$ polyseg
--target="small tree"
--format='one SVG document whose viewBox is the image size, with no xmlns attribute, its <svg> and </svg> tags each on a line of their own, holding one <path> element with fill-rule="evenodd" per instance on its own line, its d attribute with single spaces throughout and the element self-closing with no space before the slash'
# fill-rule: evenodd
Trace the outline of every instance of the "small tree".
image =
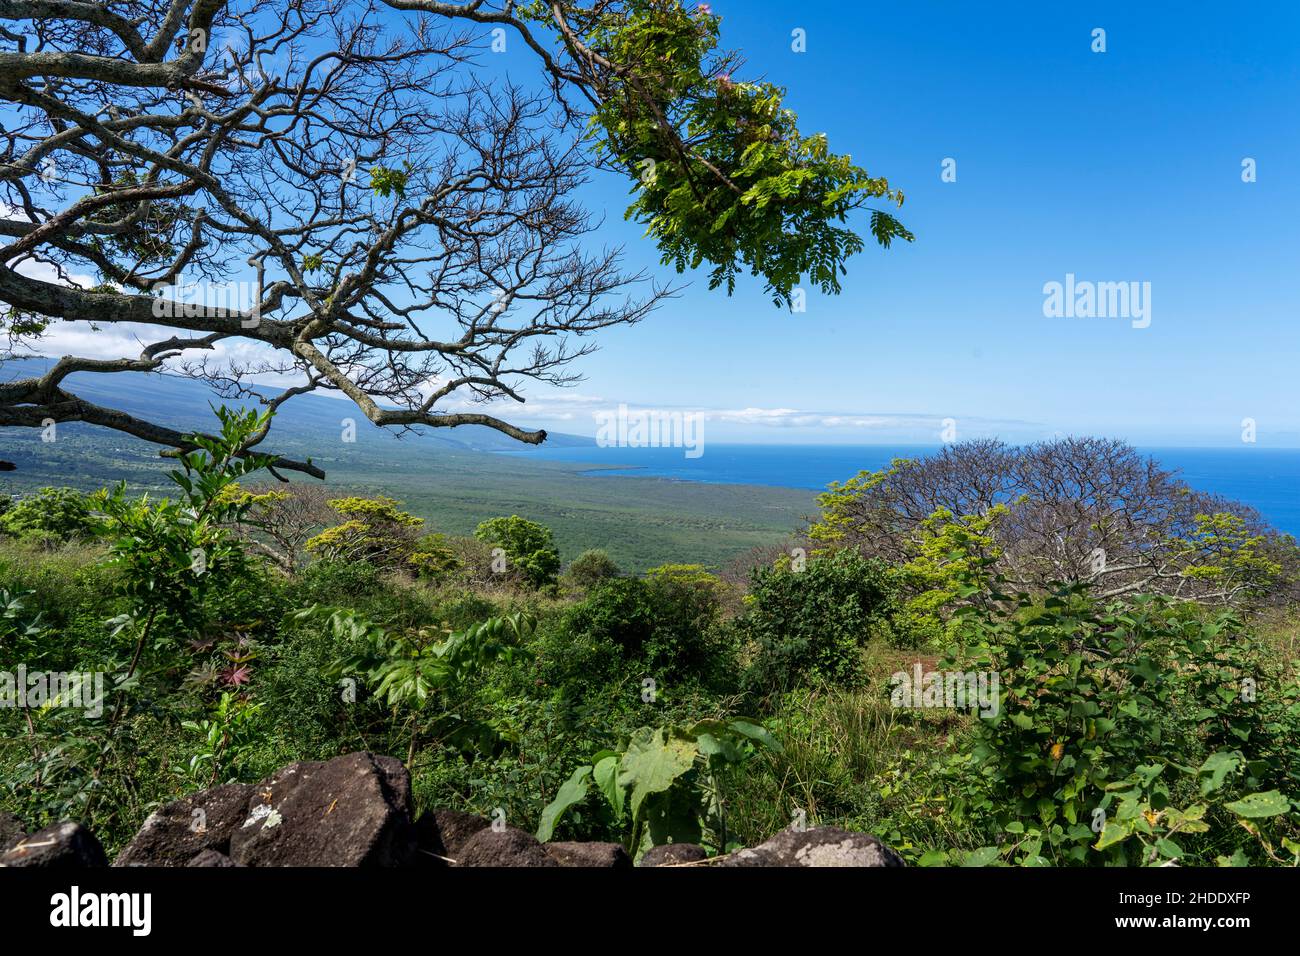
<svg viewBox="0 0 1300 956">
<path fill-rule="evenodd" d="M 787 563 L 755 572 L 751 586 L 750 611 L 740 623 L 745 634 L 753 643 L 755 652 L 746 683 L 758 692 L 772 692 L 819 681 L 850 682 L 859 676 L 861 650 L 875 633 L 886 630 L 896 608 L 895 582 L 887 566 L 849 550 L 842 550 L 811 560 L 803 570 L 795 570 Z"/>
<path fill-rule="evenodd" d="M 506 573 L 513 573 L 534 589 L 553 583 L 560 566 L 559 554 L 554 545 L 552 531 L 547 527 L 516 515 L 508 517 L 496 517 L 483 522 L 475 529 L 475 537 L 502 550 L 506 565 Z"/>
<path fill-rule="evenodd" d="M 127 497 L 125 481 L 98 500 L 105 517 L 104 532 L 112 538 L 109 562 L 118 568 L 120 592 L 127 603 L 127 611 L 109 622 L 115 635 L 136 635 L 136 642 L 109 721 L 93 777 L 98 781 L 112 752 L 118 748 L 114 734 L 126 709 L 126 693 L 144 660 L 145 650 L 175 649 L 185 637 L 193 637 L 207 623 L 208 595 L 226 590 L 247 568 L 246 557 L 228 528 L 237 523 L 246 506 L 229 493 L 241 477 L 272 464 L 274 456 L 260 455 L 248 450 L 268 428 L 271 412 L 233 411 L 223 407 L 216 410 L 221 427 L 218 436 L 190 436 L 195 449 L 180 456 L 180 468 L 169 474 L 182 493 L 178 500 Z M 86 816 L 99 791 L 91 788 Z"/>
<path fill-rule="evenodd" d="M 573 561 L 566 570 L 565 577 L 570 583 L 579 588 L 589 589 L 607 580 L 620 577 L 622 573 L 618 566 L 603 549 L 588 549 Z"/>
<path fill-rule="evenodd" d="M 368 563 L 387 570 L 404 570 L 416 574 L 439 576 L 453 569 L 457 562 L 441 535 L 423 536 L 419 532 L 425 521 L 399 509 L 397 500 L 384 496 L 372 498 L 350 497 L 331 500 L 328 504 L 346 521 L 324 531 L 307 541 L 306 547 L 309 552 L 323 559 Z"/>
<path fill-rule="evenodd" d="M 122 571 L 121 586 L 132 607 L 122 622 L 141 626 L 141 648 L 145 645 L 150 627 L 160 615 L 190 631 L 201 621 L 205 595 L 244 568 L 245 555 L 226 528 L 239 520 L 247 505 L 229 493 L 241 477 L 268 465 L 274 457 L 247 452 L 249 440 L 268 425 L 271 414 L 229 410 L 223 407 L 216 411 L 222 427 L 218 437 L 192 436 L 199 449 L 180 456 L 181 468 L 170 474 L 183 493 L 178 500 L 127 497 L 124 481 L 99 501 L 106 519 L 104 532 L 113 538 L 109 560 Z"/>
<path fill-rule="evenodd" d="M 261 484 L 245 488 L 233 485 L 228 494 L 233 500 L 247 506 L 234 529 L 255 549 L 271 559 L 283 571 L 291 575 L 299 570 L 305 555 L 307 542 L 333 521 L 337 514 L 330 505 L 329 493 L 323 486 L 294 481 L 276 486 Z"/>
</svg>

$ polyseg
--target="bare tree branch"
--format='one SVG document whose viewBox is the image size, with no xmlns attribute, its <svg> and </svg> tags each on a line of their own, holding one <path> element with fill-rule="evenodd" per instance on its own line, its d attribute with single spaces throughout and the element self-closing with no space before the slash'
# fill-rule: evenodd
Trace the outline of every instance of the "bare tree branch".
<svg viewBox="0 0 1300 956">
<path fill-rule="evenodd" d="M 40 351 L 42 334 L 62 322 L 157 331 L 137 357 L 64 356 L 42 375 L 0 383 L 0 426 L 39 427 L 44 421 L 79 421 L 112 428 L 179 451 L 191 447 L 182 432 L 80 399 L 67 381 L 73 374 L 173 371 L 273 408 L 306 391 L 335 391 L 347 397 L 376 425 L 396 427 L 482 425 L 524 442 L 541 443 L 547 435 L 463 406 L 503 399 L 523 401 L 526 381 L 565 386 L 577 380 L 570 363 L 592 351 L 591 334 L 644 319 L 672 291 L 621 270 L 619 250 L 584 250 L 596 222 L 575 198 L 593 161 L 583 149 L 580 118 L 561 90 L 591 90 L 591 70 L 558 60 L 507 4 L 385 4 L 363 0 L 132 0 L 104 5 L 77 0 L 0 0 L 0 177 L 0 328 L 11 344 L 0 360 Z M 507 84 L 481 66 L 476 24 L 501 23 L 521 31 L 547 77 L 540 91 Z M 281 459 L 275 467 L 320 476 L 317 466 Z M 270 379 L 279 384 L 274 398 L 253 387 Z"/>
</svg>

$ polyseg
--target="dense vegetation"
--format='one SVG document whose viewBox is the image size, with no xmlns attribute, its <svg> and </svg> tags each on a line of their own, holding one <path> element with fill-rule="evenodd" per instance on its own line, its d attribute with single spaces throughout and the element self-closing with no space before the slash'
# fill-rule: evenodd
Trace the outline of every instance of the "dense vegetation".
<svg viewBox="0 0 1300 956">
<path fill-rule="evenodd" d="M 473 538 L 437 532 L 390 498 L 323 495 L 319 488 L 260 480 L 267 459 L 245 448 L 265 422 L 250 413 L 222 412 L 221 431 L 181 458 L 169 497 L 136 497 L 119 486 L 89 495 L 57 488 L 0 501 L 0 671 L 107 674 L 103 708 L 79 709 L 28 697 L 29 708 L 0 708 L 0 803 L 34 828 L 65 817 L 86 821 L 110 848 L 124 842 L 158 803 L 223 780 L 255 781 L 286 763 L 364 749 L 399 755 L 411 766 L 418 804 L 498 815 L 545 838 L 620 839 L 634 852 L 668 840 L 693 840 L 720 854 L 796 823 L 834 823 L 879 834 L 913 863 L 995 865 L 1290 864 L 1300 859 L 1300 701 L 1292 623 L 1275 604 L 1294 584 L 1295 542 L 1249 524 L 1228 502 L 1174 521 L 1144 508 L 1178 566 L 1193 601 L 1170 589 L 1099 588 L 1095 560 L 1042 581 L 1023 579 L 1034 561 L 1023 529 L 1035 501 L 1020 488 L 995 500 L 924 502 L 930 512 L 904 521 L 910 476 L 929 469 L 933 480 L 990 449 L 958 450 L 835 486 L 803 542 L 756 556 L 744 575 L 676 564 L 629 576 L 607 554 L 592 550 L 563 567 L 549 529 L 518 515 L 483 515 Z M 941 692 L 900 696 L 896 673 L 993 676 L 994 697 L 950 703 Z M 1049 509 L 1095 537 L 1106 497 L 1072 495 L 1059 485 Z M 1065 461 L 1069 448 L 1024 453 L 1019 460 Z M 1107 550 L 1124 554 L 1124 536 L 1108 529 Z"/>
</svg>

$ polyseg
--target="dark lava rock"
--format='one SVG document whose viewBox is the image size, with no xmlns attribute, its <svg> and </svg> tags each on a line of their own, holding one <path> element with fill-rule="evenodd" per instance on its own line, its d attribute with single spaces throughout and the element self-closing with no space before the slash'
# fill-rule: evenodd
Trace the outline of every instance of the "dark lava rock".
<svg viewBox="0 0 1300 956">
<path fill-rule="evenodd" d="M 445 860 L 438 860 L 437 856 L 455 860 L 467 842 L 478 833 L 490 826 L 489 821 L 483 817 L 454 810 L 437 810 L 423 813 L 415 824 L 416 838 L 419 849 L 428 852 L 420 853 L 422 864 L 447 865 Z"/>
<path fill-rule="evenodd" d="M 557 842 L 544 844 L 543 849 L 549 857 L 561 866 L 570 867 L 601 868 L 632 868 L 632 861 L 620 844 L 616 843 L 590 842 Z"/>
<path fill-rule="evenodd" d="M 675 843 L 655 846 L 646 851 L 637 863 L 638 867 L 648 867 L 671 866 L 697 862 L 708 858 L 708 854 L 701 846 L 691 843 Z"/>
<path fill-rule="evenodd" d="M 233 832 L 247 819 L 254 789 L 251 785 L 232 783 L 211 788 L 172 802 L 157 810 L 148 817 L 141 829 L 119 854 L 115 861 L 114 866 L 138 866 L 175 867 L 191 865 L 190 861 L 202 851 L 212 850 L 224 855 L 228 853 Z"/>
<path fill-rule="evenodd" d="M 18 817 L 6 811 L 0 811 L 0 853 L 8 849 L 27 835 L 26 827 Z"/>
<path fill-rule="evenodd" d="M 226 854 L 210 849 L 205 849 L 187 862 L 186 866 L 193 867 L 215 867 L 220 868 L 237 866 Z"/>
<path fill-rule="evenodd" d="M 719 861 L 720 866 L 822 867 L 901 867 L 905 865 L 900 856 L 873 835 L 848 831 L 835 827 L 815 827 L 804 830 L 786 829 L 757 847 L 738 851 Z"/>
<path fill-rule="evenodd" d="M 495 830 L 489 827 L 475 834 L 464 846 L 456 858 L 458 867 L 558 867 L 559 865 L 532 835 L 513 827 Z"/>
<path fill-rule="evenodd" d="M 236 864 L 246 866 L 405 866 L 415 861 L 415 845 L 409 774 L 398 759 L 358 752 L 323 762 L 296 762 L 255 786 L 247 817 L 232 834 L 229 855 Z"/>
<path fill-rule="evenodd" d="M 11 867 L 73 868 L 106 867 L 108 862 L 102 846 L 89 830 L 79 823 L 63 822 L 39 831 L 18 841 L 0 857 L 0 866 Z"/>
</svg>

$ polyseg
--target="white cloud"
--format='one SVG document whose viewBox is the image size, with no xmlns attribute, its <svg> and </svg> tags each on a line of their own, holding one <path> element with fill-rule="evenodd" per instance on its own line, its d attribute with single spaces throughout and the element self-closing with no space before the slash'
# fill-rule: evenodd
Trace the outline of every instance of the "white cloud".
<svg viewBox="0 0 1300 956">
<path fill-rule="evenodd" d="M 881 432 L 905 430 L 939 431 L 947 415 L 938 413 L 889 413 L 846 411 L 822 411 L 784 407 L 768 408 L 756 407 L 734 408 L 695 406 L 650 406 L 589 395 L 552 390 L 545 398 L 520 404 L 512 401 L 494 401 L 483 405 L 454 398 L 438 406 L 447 411 L 480 411 L 511 420 L 522 419 L 534 424 L 574 424 L 582 432 L 593 431 L 599 415 L 615 413 L 620 404 L 626 404 L 630 411 L 676 412 L 699 415 L 706 421 L 733 431 L 760 432 L 768 430 L 795 430 L 837 432 L 871 430 Z M 972 417 L 961 418 L 964 424 L 981 430 L 1009 425 L 1021 426 L 1034 424 Z"/>
</svg>

